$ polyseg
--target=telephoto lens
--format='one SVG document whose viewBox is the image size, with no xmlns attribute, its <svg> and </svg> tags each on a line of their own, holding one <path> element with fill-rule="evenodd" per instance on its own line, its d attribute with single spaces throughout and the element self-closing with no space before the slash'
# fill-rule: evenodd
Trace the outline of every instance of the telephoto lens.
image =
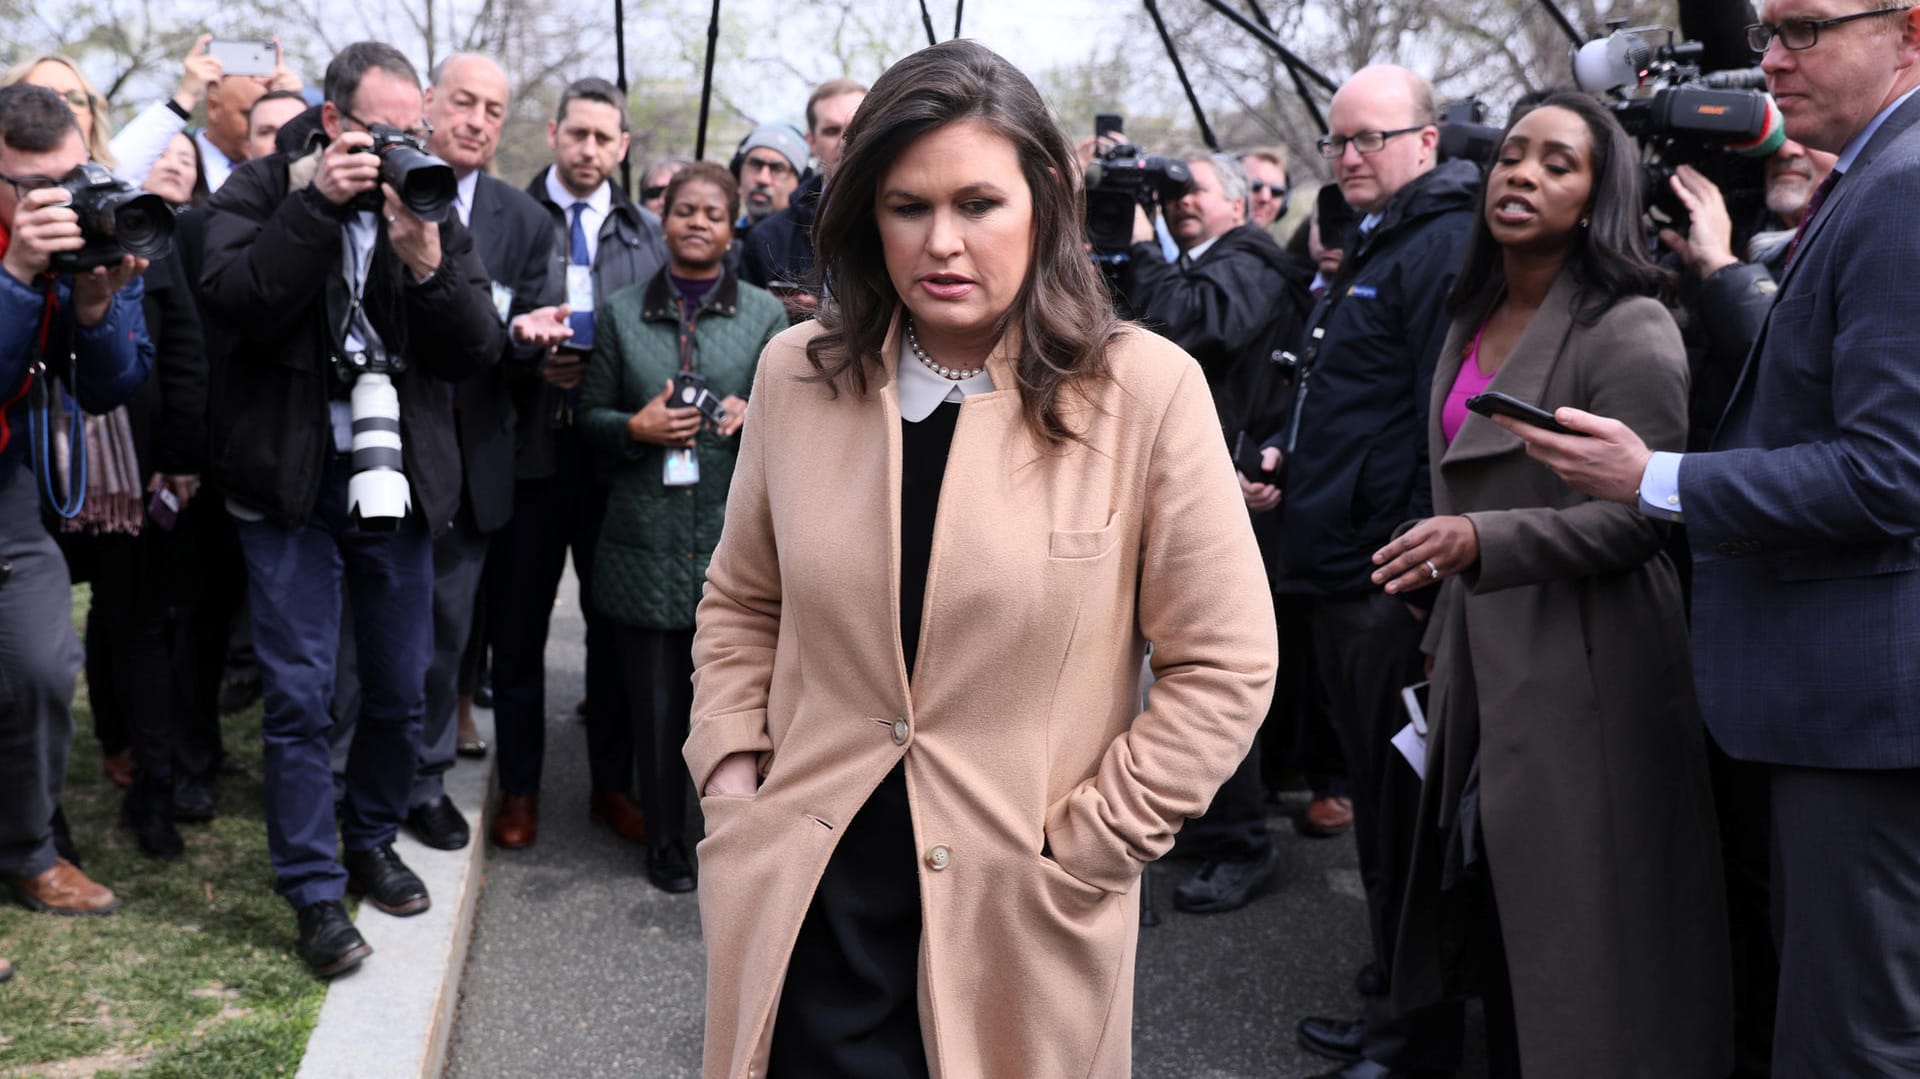
<svg viewBox="0 0 1920 1079">
<path fill-rule="evenodd" d="M 398 397 L 389 375 L 364 372 L 354 380 L 350 404 L 352 424 L 351 453 L 352 474 L 348 490 L 348 511 L 351 522 L 362 531 L 381 532 L 394 530 L 410 511 L 410 486 L 404 473 Z"/>
<path fill-rule="evenodd" d="M 370 128 L 374 139 L 373 151 L 381 158 L 381 180 L 393 188 L 404 206 L 423 221 L 437 223 L 444 221 L 457 195 L 457 182 L 452 167 L 428 151 L 408 133 L 377 123 Z"/>
</svg>

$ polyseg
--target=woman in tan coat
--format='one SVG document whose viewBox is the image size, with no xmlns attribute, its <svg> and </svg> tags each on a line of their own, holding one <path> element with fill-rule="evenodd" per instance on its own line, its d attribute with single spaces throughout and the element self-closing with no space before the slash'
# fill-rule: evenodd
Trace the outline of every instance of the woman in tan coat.
<svg viewBox="0 0 1920 1079">
<path fill-rule="evenodd" d="M 1658 449 L 1684 445 L 1688 371 L 1676 325 L 1655 298 L 1663 277 L 1639 252 L 1638 155 L 1615 121 L 1583 94 L 1555 95 L 1512 122 L 1488 177 L 1483 213 L 1453 298 L 1458 313 L 1435 370 L 1430 441 L 1436 516 L 1413 526 L 1376 554 L 1376 580 L 1395 593 L 1443 579 L 1424 647 L 1433 660 L 1428 771 L 1395 971 L 1395 1001 L 1405 1006 L 1478 990 L 1486 995 L 1492 1075 L 1579 1079 L 1688 1079 L 1724 1075 L 1731 1065 L 1729 964 L 1716 835 L 1680 591 L 1662 547 L 1662 526 L 1635 509 L 1581 496 L 1528 456 L 1518 437 L 1464 408 L 1466 398 L 1491 389 L 1550 410 L 1567 405 L 1625 418 Z"/>
<path fill-rule="evenodd" d="M 956 40 L 903 59 L 876 83 L 848 128 L 846 154 L 825 194 L 814 237 L 833 304 L 771 343 L 759 366 L 723 532 L 697 618 L 694 722 L 685 752 L 708 826 L 698 854 L 708 978 L 707 1076 L 1123 1077 L 1129 1072 L 1139 873 L 1210 800 L 1250 745 L 1270 694 L 1277 645 L 1260 562 L 1200 368 L 1170 343 L 1112 318 L 1106 293 L 1083 250 L 1074 154 L 1025 76 L 980 45 Z M 1157 679 L 1141 708 L 1138 673 L 1149 640 Z"/>
</svg>

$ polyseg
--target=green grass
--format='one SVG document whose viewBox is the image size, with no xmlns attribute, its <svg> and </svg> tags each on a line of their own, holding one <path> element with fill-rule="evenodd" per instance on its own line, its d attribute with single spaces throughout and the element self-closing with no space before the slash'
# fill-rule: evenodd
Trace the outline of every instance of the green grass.
<svg viewBox="0 0 1920 1079">
<path fill-rule="evenodd" d="M 147 859 L 117 822 L 122 793 L 103 777 L 83 682 L 74 705 L 76 729 L 64 804 L 89 875 L 116 891 L 122 907 L 106 918 L 70 918 L 30 913 L 10 900 L 0 906 L 0 955 L 12 960 L 17 973 L 0 987 L 0 1074 L 34 1074 L 57 1063 L 102 1076 L 178 1077 L 291 1075 L 296 1071 L 324 997 L 324 986 L 311 977 L 295 953 L 296 927 L 289 907 L 273 893 L 262 808 L 258 707 L 224 720 L 225 748 L 247 771 L 219 777 L 219 817 L 209 824 L 182 824 L 187 856 L 173 863 Z M 76 589 L 76 620 L 88 602 L 85 588 Z"/>
</svg>

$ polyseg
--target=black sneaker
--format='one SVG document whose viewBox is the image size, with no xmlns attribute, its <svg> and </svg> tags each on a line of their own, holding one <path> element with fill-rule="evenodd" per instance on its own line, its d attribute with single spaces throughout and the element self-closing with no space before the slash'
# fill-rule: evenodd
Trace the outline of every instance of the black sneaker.
<svg viewBox="0 0 1920 1079">
<path fill-rule="evenodd" d="M 646 870 L 649 881 L 656 887 L 666 892 L 676 894 L 692 891 L 697 887 L 693 868 L 683 845 L 676 841 L 662 846 L 650 846 L 647 855 Z"/>
<path fill-rule="evenodd" d="M 214 787 L 209 779 L 181 775 L 174 784 L 172 797 L 173 819 L 180 822 L 198 823 L 212 821 L 216 815 L 216 805 Z"/>
<path fill-rule="evenodd" d="M 444 795 L 432 802 L 411 808 L 406 818 L 406 826 L 421 843 L 433 848 L 443 850 L 458 850 L 467 847 L 470 837 L 470 829 L 464 817 L 448 796 Z"/>
<path fill-rule="evenodd" d="M 299 908 L 297 914 L 299 929 L 299 952 L 317 977 L 329 978 L 357 967 L 373 951 L 349 919 L 341 901 L 321 901 Z"/>
<path fill-rule="evenodd" d="M 392 842 L 387 842 L 367 851 L 347 851 L 342 860 L 348 874 L 348 890 L 355 894 L 362 894 L 378 909 L 396 916 L 412 916 L 426 911 L 431 906 L 428 891 L 419 877 L 404 864 L 395 851 Z"/>
<path fill-rule="evenodd" d="M 137 774 L 134 783 L 123 799 L 120 822 L 132 831 L 142 852 L 152 858 L 171 860 L 180 858 L 184 852 L 184 843 L 174 823 L 173 785 L 170 779 Z"/>
</svg>

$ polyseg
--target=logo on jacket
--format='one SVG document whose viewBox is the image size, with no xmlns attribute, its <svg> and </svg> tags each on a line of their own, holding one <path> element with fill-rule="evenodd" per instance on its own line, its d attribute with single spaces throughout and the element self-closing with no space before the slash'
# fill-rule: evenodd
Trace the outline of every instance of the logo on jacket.
<svg viewBox="0 0 1920 1079">
<path fill-rule="evenodd" d="M 1349 287 L 1348 296 L 1363 298 L 1377 298 L 1377 289 L 1373 286 L 1356 284 Z"/>
</svg>

